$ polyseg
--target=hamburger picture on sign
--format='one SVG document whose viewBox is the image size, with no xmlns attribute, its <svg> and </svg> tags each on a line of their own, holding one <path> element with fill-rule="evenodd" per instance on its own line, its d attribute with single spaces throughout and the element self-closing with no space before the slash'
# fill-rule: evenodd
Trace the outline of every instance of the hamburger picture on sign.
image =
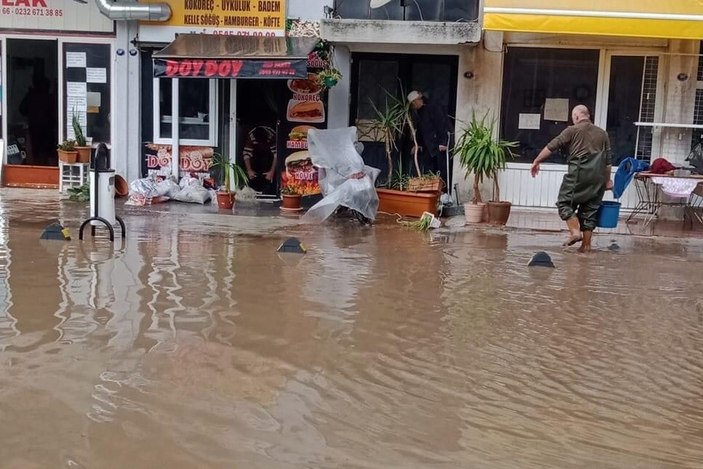
<svg viewBox="0 0 703 469">
<path fill-rule="evenodd" d="M 318 183 L 318 171 L 313 165 L 309 155 L 307 138 L 309 130 L 315 128 L 326 128 L 327 114 L 326 97 L 323 86 L 318 82 L 317 73 L 323 64 L 314 50 L 308 58 L 308 78 L 292 79 L 287 81 L 287 87 L 290 93 L 285 112 L 284 130 L 286 139 L 285 148 L 284 166 L 281 172 L 281 188 L 291 188 L 300 195 L 307 196 L 320 194 L 320 189 Z"/>
</svg>

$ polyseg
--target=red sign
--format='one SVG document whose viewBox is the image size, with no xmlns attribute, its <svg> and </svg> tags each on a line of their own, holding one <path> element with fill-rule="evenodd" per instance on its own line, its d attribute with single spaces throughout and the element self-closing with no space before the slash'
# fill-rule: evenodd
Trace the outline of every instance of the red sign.
<svg viewBox="0 0 703 469">
<path fill-rule="evenodd" d="M 218 60 L 212 59 L 208 60 L 196 59 L 154 59 L 154 76 L 166 78 L 303 78 L 307 77 L 306 60 L 258 60 L 226 59 Z"/>
</svg>

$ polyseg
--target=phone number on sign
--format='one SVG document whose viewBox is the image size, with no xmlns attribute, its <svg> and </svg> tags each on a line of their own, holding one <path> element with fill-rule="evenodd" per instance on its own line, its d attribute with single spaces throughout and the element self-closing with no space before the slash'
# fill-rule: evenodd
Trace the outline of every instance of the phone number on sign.
<svg viewBox="0 0 703 469">
<path fill-rule="evenodd" d="M 10 8 L 4 7 L 1 11 L 3 15 L 12 15 L 12 14 L 20 16 L 38 16 L 59 17 L 63 16 L 63 9 L 39 8 Z"/>
</svg>

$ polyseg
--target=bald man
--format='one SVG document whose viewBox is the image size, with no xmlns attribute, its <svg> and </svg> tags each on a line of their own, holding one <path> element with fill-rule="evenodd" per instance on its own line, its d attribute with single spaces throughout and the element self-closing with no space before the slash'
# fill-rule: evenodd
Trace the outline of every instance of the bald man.
<svg viewBox="0 0 703 469">
<path fill-rule="evenodd" d="M 596 226 L 598 212 L 605 190 L 612 189 L 611 172 L 611 150 L 608 135 L 604 130 L 594 125 L 590 119 L 590 112 L 586 106 L 578 105 L 572 110 L 572 120 L 574 125 L 568 127 L 542 150 L 534 161 L 531 170 L 532 177 L 538 176 L 541 164 L 554 152 L 560 149 L 567 155 L 568 170 L 563 179 L 556 205 L 561 219 L 565 221 L 569 230 L 569 236 L 563 245 L 568 246 L 581 242 L 579 252 L 590 252 L 592 233 Z"/>
</svg>

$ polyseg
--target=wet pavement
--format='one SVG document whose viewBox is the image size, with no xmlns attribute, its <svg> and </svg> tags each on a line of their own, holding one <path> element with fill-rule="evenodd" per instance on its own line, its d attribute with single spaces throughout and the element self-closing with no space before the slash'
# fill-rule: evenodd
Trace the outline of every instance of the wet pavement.
<svg viewBox="0 0 703 469">
<path fill-rule="evenodd" d="M 292 217 L 258 217 L 239 206 L 239 216 L 218 213 L 211 207 L 172 205 L 118 209 L 128 227 L 126 240 L 77 239 L 77 227 L 86 214 L 86 205 L 59 201 L 54 191 L 0 190 L 0 466 L 14 468 L 154 468 L 370 468 L 543 467 L 654 468 L 699 467 L 703 458 L 703 240 L 605 234 L 595 237 L 597 251 L 587 256 L 560 248 L 561 234 L 508 229 L 445 229 L 426 234 L 403 228 L 388 218 L 366 229 L 346 219 L 318 226 L 299 225 Z M 72 242 L 38 241 L 43 227 L 57 217 L 71 229 Z M 288 236 L 298 236 L 309 250 L 305 256 L 277 255 L 276 248 Z M 554 270 L 526 268 L 531 255 L 545 249 L 557 264 Z"/>
</svg>

